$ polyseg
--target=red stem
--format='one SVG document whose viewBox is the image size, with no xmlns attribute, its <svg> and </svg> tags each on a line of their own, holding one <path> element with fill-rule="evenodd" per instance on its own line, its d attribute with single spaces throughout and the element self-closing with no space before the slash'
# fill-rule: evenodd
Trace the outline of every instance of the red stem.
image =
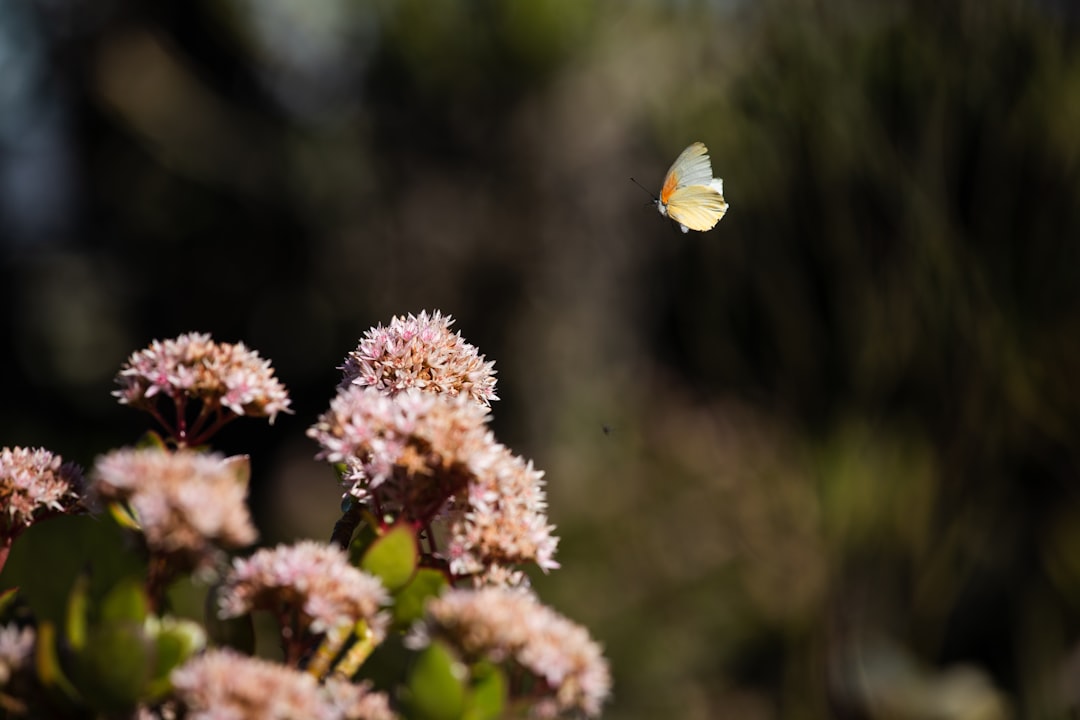
<svg viewBox="0 0 1080 720">
<path fill-rule="evenodd" d="M 237 417 L 239 417 L 231 412 L 224 413 L 219 412 L 218 416 L 212 425 L 199 433 L 190 439 L 190 445 L 195 446 L 202 445 L 225 425 Z"/>
<path fill-rule="evenodd" d="M 193 422 L 188 430 L 189 435 L 198 435 L 209 418 L 212 409 L 211 405 L 204 401 L 201 404 L 200 412 Z"/>
<path fill-rule="evenodd" d="M 147 410 L 151 415 L 164 429 L 169 436 L 175 435 L 175 429 L 162 417 L 157 408 L 156 404 L 148 407 Z"/>
<path fill-rule="evenodd" d="M 175 432 L 177 443 L 182 447 L 187 446 L 186 397 L 181 393 L 173 397 L 176 406 L 177 424 Z"/>
<path fill-rule="evenodd" d="M 149 564 L 146 588 L 149 609 L 152 614 L 158 614 L 162 610 L 166 588 L 175 574 L 165 556 L 157 555 L 152 555 Z"/>
<path fill-rule="evenodd" d="M 300 630 L 301 609 L 287 604 L 278 611 L 278 619 L 280 627 L 281 640 L 285 663 L 292 667 L 299 667 L 301 661 L 307 653 L 308 649 L 306 645 L 310 640 L 310 635 Z"/>
<path fill-rule="evenodd" d="M 13 543 L 14 537 L 6 536 L 0 542 L 0 570 L 1 572 L 8 558 Z"/>
</svg>

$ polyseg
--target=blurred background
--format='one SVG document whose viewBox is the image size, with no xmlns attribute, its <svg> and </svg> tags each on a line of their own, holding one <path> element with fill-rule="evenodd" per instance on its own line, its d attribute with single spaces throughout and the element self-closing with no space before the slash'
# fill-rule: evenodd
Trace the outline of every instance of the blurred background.
<svg viewBox="0 0 1080 720">
<path fill-rule="evenodd" d="M 154 340 L 198 330 L 257 348 L 291 391 L 296 412 L 274 424 L 238 421 L 216 439 L 220 449 L 254 455 L 253 501 L 264 541 L 329 536 L 341 493 L 303 433 L 332 397 L 342 361 L 368 327 L 423 308 L 453 314 L 464 337 L 497 363 L 501 401 L 493 405 L 496 436 L 545 470 L 563 569 L 534 579 L 541 596 L 603 641 L 616 678 L 607 718 L 1075 718 L 1080 708 L 1080 10 L 1066 0 L 834 0 L 518 0 L 325 0 L 37 0 L 0 5 L 0 445 L 42 445 L 88 467 L 99 452 L 133 442 L 147 421 L 109 396 L 124 358 Z M 683 235 L 659 216 L 630 176 L 657 190 L 670 161 L 692 140 L 706 142 L 732 208 L 713 232 Z"/>
</svg>

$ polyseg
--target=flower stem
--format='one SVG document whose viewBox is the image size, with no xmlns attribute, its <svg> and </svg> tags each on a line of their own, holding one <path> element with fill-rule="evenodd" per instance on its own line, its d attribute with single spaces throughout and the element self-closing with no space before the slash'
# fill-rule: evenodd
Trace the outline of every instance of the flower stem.
<svg viewBox="0 0 1080 720">
<path fill-rule="evenodd" d="M 14 538 L 10 536 L 4 536 L 0 544 L 0 570 L 1 572 L 9 556 Z"/>
<path fill-rule="evenodd" d="M 163 609 L 166 589 L 175 575 L 174 571 L 166 557 L 159 555 L 152 555 L 150 559 L 146 584 L 146 591 L 149 609 L 152 614 L 159 614 Z"/>
<path fill-rule="evenodd" d="M 335 672 L 351 679 L 357 673 L 364 662 L 374 650 L 377 644 L 377 640 L 365 621 L 360 620 L 353 629 L 355 641 L 335 667 Z"/>
</svg>

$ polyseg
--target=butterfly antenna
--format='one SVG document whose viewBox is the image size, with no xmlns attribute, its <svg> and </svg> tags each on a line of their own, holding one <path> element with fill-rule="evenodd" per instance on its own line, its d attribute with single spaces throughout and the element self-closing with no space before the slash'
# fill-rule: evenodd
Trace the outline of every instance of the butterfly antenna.
<svg viewBox="0 0 1080 720">
<path fill-rule="evenodd" d="M 643 185 L 634 178 L 630 177 L 631 182 L 637 185 L 650 196 L 652 200 L 651 204 L 658 202 L 658 198 L 654 195 Z"/>
</svg>

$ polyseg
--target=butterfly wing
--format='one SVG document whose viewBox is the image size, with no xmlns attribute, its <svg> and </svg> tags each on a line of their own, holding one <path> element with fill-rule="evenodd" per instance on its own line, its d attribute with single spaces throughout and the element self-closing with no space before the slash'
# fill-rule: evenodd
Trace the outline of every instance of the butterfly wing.
<svg viewBox="0 0 1080 720">
<path fill-rule="evenodd" d="M 706 184 L 678 187 L 671 195 L 666 205 L 667 216 L 681 225 L 685 231 L 689 229 L 702 232 L 712 229 L 728 210 L 728 204 L 721 193 L 722 185 L 718 180 Z"/>
<path fill-rule="evenodd" d="M 665 176 L 660 195 L 660 199 L 663 203 L 667 203 L 671 195 L 679 188 L 694 185 L 707 185 L 712 179 L 712 170 L 707 148 L 702 142 L 694 142 L 686 148 L 676 159 Z"/>
</svg>

